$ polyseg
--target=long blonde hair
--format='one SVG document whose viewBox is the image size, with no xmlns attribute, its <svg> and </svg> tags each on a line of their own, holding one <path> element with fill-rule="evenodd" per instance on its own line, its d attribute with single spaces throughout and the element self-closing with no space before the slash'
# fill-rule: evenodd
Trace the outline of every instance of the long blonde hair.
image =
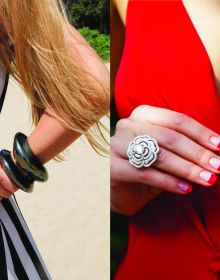
<svg viewBox="0 0 220 280">
<path fill-rule="evenodd" d="M 97 150 L 102 152 L 106 149 L 99 141 L 102 136 L 100 118 L 108 112 L 109 104 L 108 87 L 89 75 L 84 68 L 70 56 L 69 47 L 67 41 L 67 29 L 70 28 L 65 13 L 61 0 L 0 0 L 0 58 L 8 71 L 22 86 L 27 96 L 31 103 L 32 119 L 35 126 L 46 109 L 51 108 L 50 112 L 54 112 L 54 117 L 58 118 L 67 127 L 86 136 L 91 145 Z"/>
</svg>

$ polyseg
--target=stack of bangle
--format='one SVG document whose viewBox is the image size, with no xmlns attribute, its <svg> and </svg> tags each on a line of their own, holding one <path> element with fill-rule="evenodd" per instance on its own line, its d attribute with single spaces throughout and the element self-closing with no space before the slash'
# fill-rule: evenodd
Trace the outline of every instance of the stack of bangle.
<svg viewBox="0 0 220 280">
<path fill-rule="evenodd" d="M 33 192 L 34 181 L 44 182 L 48 180 L 48 173 L 45 167 L 41 163 L 39 159 L 35 156 L 28 143 L 27 138 L 28 137 L 23 134 L 19 132 L 15 135 L 14 139 L 13 152 L 14 160 L 12 159 L 11 152 L 7 150 L 0 150 L 0 162 L 4 170 L 8 176 L 14 183 L 16 186 L 26 192 Z"/>
</svg>

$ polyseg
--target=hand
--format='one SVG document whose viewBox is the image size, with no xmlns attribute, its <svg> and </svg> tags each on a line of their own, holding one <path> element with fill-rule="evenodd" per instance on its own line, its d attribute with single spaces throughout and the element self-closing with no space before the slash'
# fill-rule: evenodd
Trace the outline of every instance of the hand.
<svg viewBox="0 0 220 280">
<path fill-rule="evenodd" d="M 11 197 L 12 194 L 18 190 L 18 189 L 14 183 L 10 180 L 8 176 L 2 168 L 0 166 L 0 199 L 3 198 L 7 198 Z"/>
<path fill-rule="evenodd" d="M 151 200 L 164 191 L 176 193 L 184 195 L 189 193 L 193 190 L 190 182 L 196 183 L 204 187 L 208 187 L 214 184 L 220 171 L 220 158 L 215 152 L 220 151 L 220 136 L 193 119 L 183 114 L 168 110 L 145 105 L 138 107 L 134 110 L 129 118 L 120 120 L 117 125 L 115 134 L 111 140 L 111 194 L 112 210 L 129 215 L 135 213 Z M 160 149 L 157 159 L 153 165 L 144 169 L 138 169 L 130 164 L 126 153 L 129 143 L 137 136 L 146 134 L 157 140 Z"/>
<path fill-rule="evenodd" d="M 0 168 L 0 199 L 3 198 L 7 198 L 11 197 L 12 194 L 18 190 L 17 186 L 13 183 L 5 172 L 2 168 L 1 166 Z M 11 154 L 12 158 L 15 162 L 14 157 L 12 151 Z"/>
</svg>

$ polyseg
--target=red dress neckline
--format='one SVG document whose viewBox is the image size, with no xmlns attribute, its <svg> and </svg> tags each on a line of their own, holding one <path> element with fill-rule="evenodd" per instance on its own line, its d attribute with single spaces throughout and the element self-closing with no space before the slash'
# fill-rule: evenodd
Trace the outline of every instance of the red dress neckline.
<svg viewBox="0 0 220 280">
<path fill-rule="evenodd" d="M 220 104 L 211 61 L 207 51 L 182 1 L 147 1 L 129 0 L 126 18 L 126 36 L 123 54 L 115 83 L 115 100 L 119 118 L 127 118 L 136 106 L 145 104 L 177 111 L 189 115 L 214 131 L 220 134 Z M 131 217 L 129 224 L 129 246 L 126 254 L 115 278 L 119 280 L 146 280 L 155 280 L 159 279 L 170 280 L 205 280 L 210 279 L 217 280 L 220 269 L 220 183 L 219 180 L 214 187 L 206 188 L 195 185 L 193 193 L 186 196 L 177 195 L 170 193 L 164 193 L 154 200 L 135 215 Z"/>
</svg>

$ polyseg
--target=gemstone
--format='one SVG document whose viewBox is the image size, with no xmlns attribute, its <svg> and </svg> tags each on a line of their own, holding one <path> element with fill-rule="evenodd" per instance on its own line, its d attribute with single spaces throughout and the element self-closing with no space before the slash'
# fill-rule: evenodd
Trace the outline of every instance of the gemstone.
<svg viewBox="0 0 220 280">
<path fill-rule="evenodd" d="M 144 151 L 144 147 L 141 145 L 137 145 L 136 147 L 136 151 L 138 154 L 142 154 Z"/>
</svg>

